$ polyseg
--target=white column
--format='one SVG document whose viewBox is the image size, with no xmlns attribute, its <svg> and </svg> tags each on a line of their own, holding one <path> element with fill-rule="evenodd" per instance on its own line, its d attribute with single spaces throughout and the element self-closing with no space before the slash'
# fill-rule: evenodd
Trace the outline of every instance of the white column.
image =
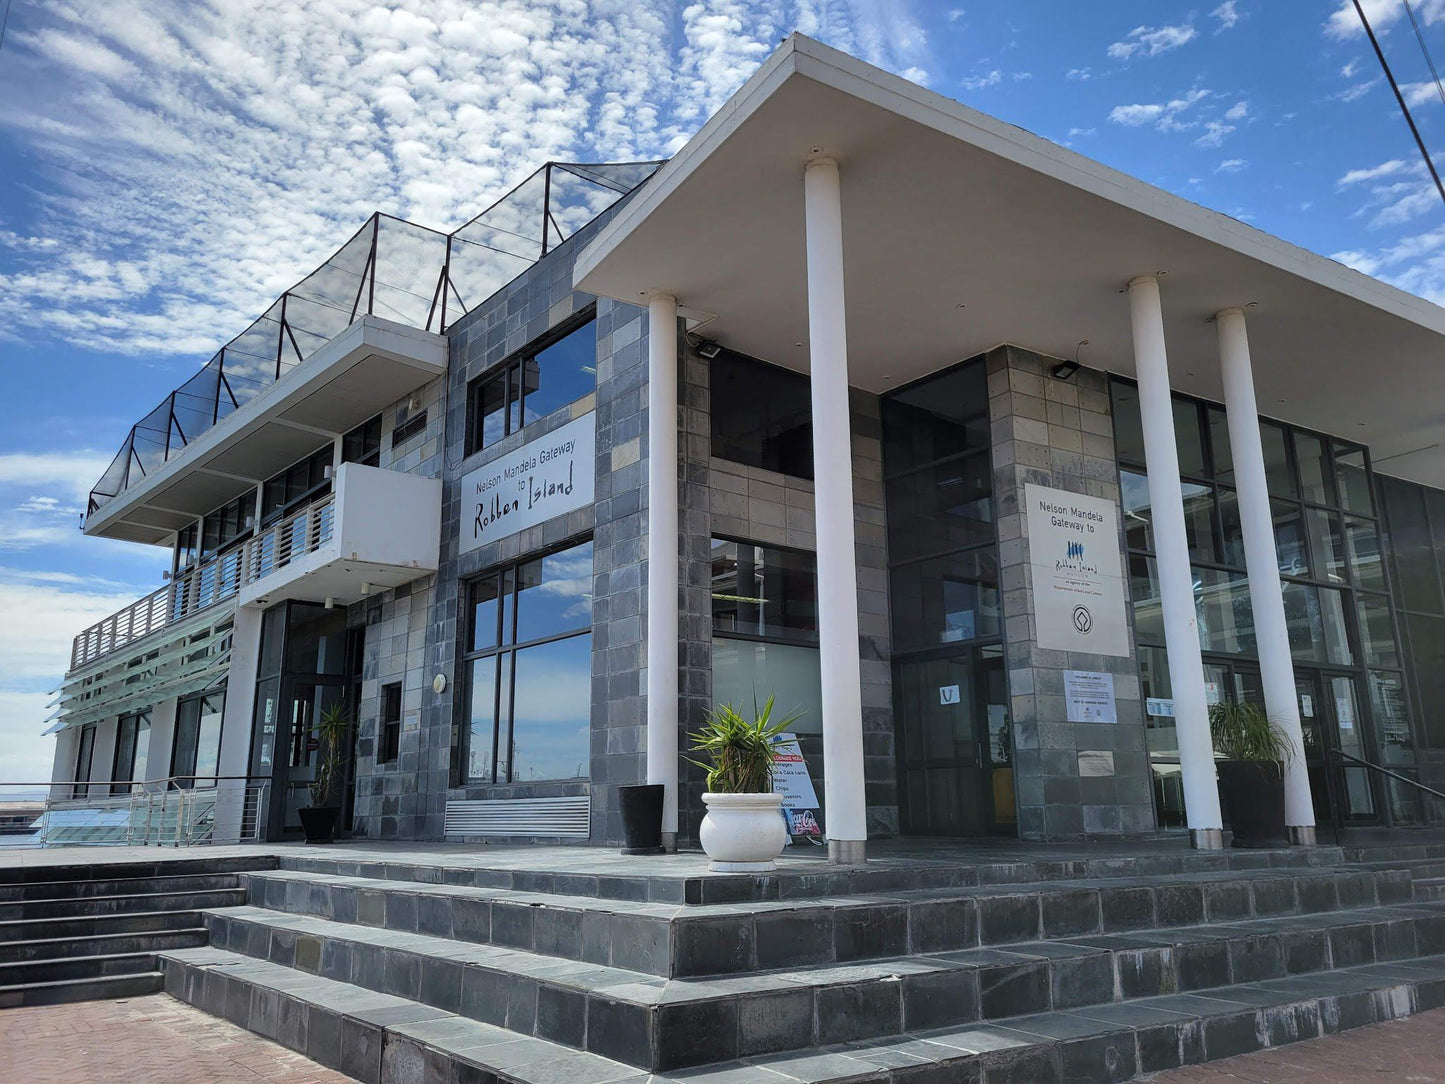
<svg viewBox="0 0 1445 1084">
<path fill-rule="evenodd" d="M 1195 847 L 1215 850 L 1222 847 L 1222 818 L 1220 810 L 1183 505 L 1159 287 L 1154 276 L 1140 276 L 1128 284 L 1137 377 L 1157 565 L 1187 818 Z"/>
<path fill-rule="evenodd" d="M 818 606 L 826 817 L 830 860 L 853 864 L 865 860 L 866 824 L 853 492 L 839 170 L 835 160 L 819 157 L 806 165 L 804 185 L 818 588 Z"/>
<path fill-rule="evenodd" d="M 1227 417 L 1242 528 L 1246 565 L 1267 716 L 1284 732 L 1291 751 L 1285 770 L 1285 812 L 1292 839 L 1300 843 L 1314 843 L 1314 810 L 1303 743 L 1292 658 L 1281 586 L 1244 310 L 1234 307 L 1215 314 Z"/>
<path fill-rule="evenodd" d="M 647 782 L 664 785 L 663 838 L 665 848 L 675 850 L 678 825 L 679 711 L 679 534 L 677 438 L 678 428 L 678 377 L 677 300 L 670 295 L 654 295 L 649 303 L 648 430 L 647 733 Z"/>
</svg>

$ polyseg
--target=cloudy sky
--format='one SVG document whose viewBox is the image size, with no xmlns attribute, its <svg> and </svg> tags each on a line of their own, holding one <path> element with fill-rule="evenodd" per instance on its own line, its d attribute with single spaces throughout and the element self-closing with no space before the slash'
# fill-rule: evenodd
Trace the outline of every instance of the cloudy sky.
<svg viewBox="0 0 1445 1084">
<path fill-rule="evenodd" d="M 673 153 L 790 30 L 805 32 L 1169 190 L 1436 300 L 1445 300 L 1445 215 L 1347 0 L 1315 3 L 1023 0 L 929 4 L 864 0 L 664 3 L 653 0 L 390 0 L 13 0 L 0 57 L 0 782 L 49 776 L 52 740 L 38 738 L 75 631 L 158 586 L 167 556 L 155 549 L 81 538 L 76 526 L 86 493 L 134 422 L 377 209 L 446 230 L 465 220 L 546 159 L 630 160 Z M 1430 145 L 1445 146 L 1445 107 L 1398 0 L 1365 0 Z M 1445 0 L 1414 0 L 1432 50 L 1445 61 Z"/>
</svg>

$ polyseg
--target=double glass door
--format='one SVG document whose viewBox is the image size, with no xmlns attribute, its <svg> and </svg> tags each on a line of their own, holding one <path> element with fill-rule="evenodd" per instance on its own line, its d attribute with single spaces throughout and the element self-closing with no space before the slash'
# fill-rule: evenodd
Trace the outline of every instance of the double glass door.
<svg viewBox="0 0 1445 1084">
<path fill-rule="evenodd" d="M 1358 676 L 1350 673 L 1296 667 L 1297 698 L 1317 823 L 1328 823 L 1332 816 L 1329 804 L 1330 781 L 1327 777 L 1325 750 L 1331 748 L 1364 760 L 1372 760 L 1361 705 Z M 1378 824 L 1380 818 L 1373 782 L 1367 769 L 1342 761 L 1342 769 L 1336 772 L 1333 781 L 1341 813 L 1346 822 L 1357 824 Z"/>
<path fill-rule="evenodd" d="M 987 645 L 896 660 L 894 674 L 894 701 L 899 739 L 902 829 L 906 834 L 962 837 L 1016 833 L 1017 826 L 1007 688 L 1001 645 Z"/>
</svg>

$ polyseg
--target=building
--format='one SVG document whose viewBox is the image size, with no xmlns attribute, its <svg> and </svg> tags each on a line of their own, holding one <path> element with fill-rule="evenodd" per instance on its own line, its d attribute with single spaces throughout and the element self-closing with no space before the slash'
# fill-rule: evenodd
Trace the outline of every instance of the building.
<svg viewBox="0 0 1445 1084">
<path fill-rule="evenodd" d="M 380 215 L 136 426 L 92 496 L 84 531 L 174 549 L 170 583 L 78 637 L 57 718 L 56 793 L 89 808 L 182 789 L 231 838 L 290 834 L 314 770 L 311 726 L 330 704 L 350 704 L 359 720 L 346 819 L 356 837 L 619 841 L 616 786 L 647 780 L 668 784 L 667 830 L 695 840 L 701 784 L 679 747 L 712 704 L 775 694 L 796 721 L 835 856 L 858 858 L 866 839 L 899 834 L 1079 839 L 1188 829 L 1202 848 L 1223 838 L 1206 714 L 1219 699 L 1258 700 L 1291 736 L 1287 819 L 1300 843 L 1330 814 L 1326 748 L 1440 787 L 1445 775 L 1445 314 L 1439 307 L 1133 179 L 796 35 L 667 164 L 548 165 L 489 211 L 447 236 Z M 1412 789 L 1346 759 L 1337 806 L 1352 824 L 1413 825 L 1428 817 Z"/>
</svg>

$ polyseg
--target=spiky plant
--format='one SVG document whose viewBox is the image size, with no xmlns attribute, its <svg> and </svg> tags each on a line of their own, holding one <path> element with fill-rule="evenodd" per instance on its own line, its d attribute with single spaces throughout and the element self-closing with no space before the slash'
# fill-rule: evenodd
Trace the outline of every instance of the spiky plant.
<svg viewBox="0 0 1445 1084">
<path fill-rule="evenodd" d="M 309 787 L 313 807 L 323 807 L 329 805 L 332 792 L 345 764 L 346 739 L 350 731 L 351 723 L 348 709 L 344 700 L 338 700 L 324 710 L 313 731 L 317 737 L 320 753 L 315 776 Z"/>
<path fill-rule="evenodd" d="M 1255 703 L 1245 701 L 1238 703 L 1222 702 L 1212 705 L 1209 710 L 1209 721 L 1214 748 L 1218 756 L 1226 760 L 1285 763 L 1292 753 L 1284 731 L 1270 720 L 1264 708 Z"/>
<path fill-rule="evenodd" d="M 772 768 L 776 755 L 771 739 L 788 728 L 803 712 L 796 712 L 775 723 L 771 721 L 775 698 L 770 695 L 761 709 L 754 705 L 753 718 L 747 718 L 729 703 L 707 713 L 705 727 L 688 736 L 693 743 L 692 751 L 706 755 L 707 761 L 689 760 L 706 770 L 707 791 L 714 793 L 769 793 L 772 785 Z"/>
</svg>

